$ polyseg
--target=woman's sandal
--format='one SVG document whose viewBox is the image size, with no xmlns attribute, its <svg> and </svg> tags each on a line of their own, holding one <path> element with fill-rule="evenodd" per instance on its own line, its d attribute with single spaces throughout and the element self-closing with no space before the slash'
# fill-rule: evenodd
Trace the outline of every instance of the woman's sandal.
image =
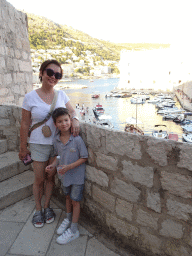
<svg viewBox="0 0 192 256">
<path fill-rule="evenodd" d="M 42 211 L 36 211 L 33 216 L 32 221 L 32 223 L 36 228 L 40 228 L 44 226 L 44 219 Z"/>
<path fill-rule="evenodd" d="M 56 214 L 54 212 L 52 208 L 48 208 L 44 209 L 44 217 L 45 221 L 47 224 L 52 223 L 55 219 Z"/>
</svg>

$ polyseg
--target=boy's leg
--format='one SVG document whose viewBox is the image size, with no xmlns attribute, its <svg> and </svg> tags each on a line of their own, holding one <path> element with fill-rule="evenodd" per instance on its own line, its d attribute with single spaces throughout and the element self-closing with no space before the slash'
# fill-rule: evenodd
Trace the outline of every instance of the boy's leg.
<svg viewBox="0 0 192 256">
<path fill-rule="evenodd" d="M 72 201 L 69 194 L 70 192 L 70 187 L 64 187 L 63 189 L 64 193 L 66 196 L 66 204 L 67 218 L 65 218 L 57 230 L 57 234 L 60 235 L 61 235 L 70 227 L 72 218 Z"/>
<path fill-rule="evenodd" d="M 80 214 L 80 202 L 76 201 L 73 201 L 72 199 L 73 209 L 73 214 L 71 226 L 71 231 L 75 234 L 78 230 L 78 222 Z"/>
</svg>

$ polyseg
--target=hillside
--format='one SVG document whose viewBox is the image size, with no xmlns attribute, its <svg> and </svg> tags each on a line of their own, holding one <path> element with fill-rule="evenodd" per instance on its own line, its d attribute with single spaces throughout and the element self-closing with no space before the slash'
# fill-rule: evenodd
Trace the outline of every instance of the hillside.
<svg viewBox="0 0 192 256">
<path fill-rule="evenodd" d="M 67 46 L 72 47 L 76 47 L 75 55 L 79 56 L 83 51 L 88 50 L 95 53 L 100 56 L 105 60 L 119 61 L 120 57 L 120 52 L 122 49 L 133 50 L 153 49 L 166 48 L 170 46 L 169 44 L 155 44 L 135 43 L 137 44 L 129 43 L 119 44 L 101 40 L 96 39 L 81 31 L 72 28 L 66 25 L 57 24 L 50 20 L 46 18 L 32 14 L 27 13 L 28 19 L 28 24 L 29 38 L 31 49 L 61 49 Z"/>
</svg>

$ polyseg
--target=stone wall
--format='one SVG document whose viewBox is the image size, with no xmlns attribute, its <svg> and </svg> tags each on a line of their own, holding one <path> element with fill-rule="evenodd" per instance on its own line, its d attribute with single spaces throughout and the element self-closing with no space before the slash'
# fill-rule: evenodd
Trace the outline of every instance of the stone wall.
<svg viewBox="0 0 192 256">
<path fill-rule="evenodd" d="M 16 10 L 11 4 L 4 0 L 0 0 L 0 104 L 9 104 L 21 106 L 23 101 L 24 95 L 28 92 L 32 90 L 32 70 L 30 52 L 30 48 L 28 36 L 27 25 L 27 18 L 26 14 Z"/>
<path fill-rule="evenodd" d="M 81 123 L 82 136 L 88 149 L 89 157 L 86 169 L 86 177 L 84 197 L 82 204 L 82 212 L 97 222 L 109 236 L 115 237 L 117 242 L 124 246 L 128 246 L 143 252 L 147 255 L 154 255 L 187 256 L 191 255 L 192 249 L 192 149 L 192 145 L 185 143 L 157 139 L 147 136 L 140 136 L 118 131 L 112 131 L 103 129 L 91 124 Z M 14 106 L 0 106 L 0 136 L 8 139 L 9 150 L 19 150 L 19 131 L 21 116 L 21 108 Z M 64 204 L 62 190 L 60 185 L 60 181 L 56 178 L 56 187 L 54 193 Z"/>
</svg>

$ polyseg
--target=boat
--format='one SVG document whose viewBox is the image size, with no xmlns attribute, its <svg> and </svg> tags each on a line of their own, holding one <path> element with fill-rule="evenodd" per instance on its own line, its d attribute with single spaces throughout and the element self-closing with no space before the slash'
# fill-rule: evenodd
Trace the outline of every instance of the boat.
<svg viewBox="0 0 192 256">
<path fill-rule="evenodd" d="M 182 135 L 182 138 L 185 142 L 192 143 L 192 133 L 186 133 Z"/>
<path fill-rule="evenodd" d="M 177 107 L 170 108 L 166 107 L 157 111 L 157 114 L 160 114 L 173 113 L 171 114 L 176 113 L 174 114 L 178 113 L 182 113 L 186 111 L 182 109 L 178 109 Z"/>
<path fill-rule="evenodd" d="M 91 98 L 99 98 L 100 96 L 100 94 L 93 94 L 92 93 Z"/>
<path fill-rule="evenodd" d="M 156 137 L 154 138 L 168 139 L 168 135 L 167 131 L 163 130 L 162 131 L 162 127 L 166 127 L 166 125 L 155 125 L 155 127 L 160 127 L 160 129 L 156 130 L 156 129 L 152 132 L 152 136 Z"/>
<path fill-rule="evenodd" d="M 188 124 L 188 125 L 181 126 L 184 131 L 187 132 L 192 132 L 192 124 Z"/>
<path fill-rule="evenodd" d="M 132 104 L 144 104 L 146 100 L 142 98 L 132 98 L 130 99 L 131 103 Z"/>
<path fill-rule="evenodd" d="M 101 126 L 105 128 L 112 129 L 114 126 L 113 125 L 109 120 L 113 118 L 111 116 L 102 114 L 103 115 L 98 116 L 98 121 L 97 119 L 96 124 Z"/>
<path fill-rule="evenodd" d="M 182 123 L 183 120 L 184 122 L 185 117 L 184 119 L 184 115 L 179 115 L 172 120 L 177 123 Z"/>
<path fill-rule="evenodd" d="M 140 135 L 144 135 L 144 133 L 142 129 L 137 126 L 137 124 L 142 124 L 142 122 L 133 117 L 130 117 L 126 119 L 126 123 L 124 131 Z"/>
<path fill-rule="evenodd" d="M 98 120 L 98 117 L 103 114 L 104 114 L 104 107 L 103 109 L 102 105 L 99 104 L 97 105 L 93 108 L 93 112 L 96 119 Z"/>
<path fill-rule="evenodd" d="M 167 120 L 168 119 L 172 120 L 176 118 L 178 115 L 179 114 L 166 113 L 163 115 L 163 119 Z"/>
</svg>

